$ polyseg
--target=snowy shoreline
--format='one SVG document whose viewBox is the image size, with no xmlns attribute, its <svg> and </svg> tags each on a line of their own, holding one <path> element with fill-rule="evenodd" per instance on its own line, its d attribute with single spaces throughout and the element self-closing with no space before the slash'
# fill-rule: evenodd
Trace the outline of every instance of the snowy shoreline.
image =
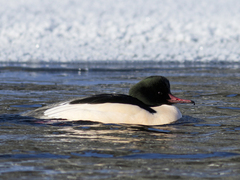
<svg viewBox="0 0 240 180">
<path fill-rule="evenodd" d="M 49 1 L 45 0 L 20 0 L 22 1 L 12 0 L 6 1 L 0 0 L 0 62 L 59 62 L 100 61 L 120 61 L 124 60 L 143 61 L 161 61 L 165 62 L 172 61 L 182 62 L 189 61 L 194 62 L 198 61 L 202 62 L 217 61 L 239 62 L 240 58 L 240 2 L 237 0 L 213 0 L 209 1 L 205 0 L 200 1 L 188 0 L 171 0 L 167 1 L 159 0 L 152 0 L 148 1 L 140 0 L 129 1 L 125 0 L 91 0 L 87 1 L 67 0 L 60 1 L 56 0 Z"/>
</svg>

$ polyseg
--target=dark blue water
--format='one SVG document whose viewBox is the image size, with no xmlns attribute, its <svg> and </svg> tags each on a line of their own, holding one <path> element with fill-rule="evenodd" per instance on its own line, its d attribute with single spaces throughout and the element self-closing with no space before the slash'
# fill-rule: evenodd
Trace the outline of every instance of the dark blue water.
<svg viewBox="0 0 240 180">
<path fill-rule="evenodd" d="M 240 75 L 239 64 L 214 63 L 204 64 L 191 64 L 144 62 L 107 63 L 101 62 L 99 63 L 60 64 L 2 64 L 0 68 L 0 79 L 1 83 L 0 94 L 1 101 L 0 118 L 0 179 L 118 179 L 171 179 L 182 178 L 186 179 L 207 178 L 239 179 L 240 146 L 239 141 L 240 129 L 239 102 L 240 98 L 239 93 Z M 170 81 L 173 94 L 180 97 L 194 100 L 197 105 L 177 105 L 184 117 L 173 124 L 161 126 L 145 126 L 110 124 L 104 124 L 87 121 L 69 122 L 43 120 L 20 116 L 24 112 L 53 103 L 73 98 L 102 93 L 128 93 L 128 89 L 135 83 L 143 78 L 152 75 L 165 75 Z"/>
</svg>

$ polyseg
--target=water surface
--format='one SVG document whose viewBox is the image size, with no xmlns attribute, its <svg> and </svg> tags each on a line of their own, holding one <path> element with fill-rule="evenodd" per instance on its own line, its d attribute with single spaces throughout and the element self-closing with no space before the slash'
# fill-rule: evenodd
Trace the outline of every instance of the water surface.
<svg viewBox="0 0 240 180">
<path fill-rule="evenodd" d="M 52 64 L 2 64 L 0 70 L 0 80 L 1 84 L 0 93 L 1 102 L 0 117 L 0 178 L 5 179 L 82 179 L 154 179 L 161 178 L 168 179 L 185 178 L 189 179 L 206 178 L 228 178 L 239 179 L 240 144 L 239 140 L 240 128 L 239 113 L 240 109 L 239 96 L 240 73 L 239 64 L 189 64 L 145 62 L 111 63 L 104 63 Z M 173 94 L 180 97 L 194 100 L 197 105 L 177 105 L 184 117 L 173 124 L 161 126 L 144 126 L 94 123 L 86 121 L 68 122 L 39 120 L 29 117 L 21 117 L 21 113 L 59 101 L 101 93 L 128 93 L 128 89 L 135 83 L 150 75 L 164 75 L 170 80 Z"/>
</svg>

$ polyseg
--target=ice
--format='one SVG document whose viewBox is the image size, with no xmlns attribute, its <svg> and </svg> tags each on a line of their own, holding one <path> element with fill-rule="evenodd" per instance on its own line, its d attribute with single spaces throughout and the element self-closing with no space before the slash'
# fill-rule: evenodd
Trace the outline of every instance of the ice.
<svg viewBox="0 0 240 180">
<path fill-rule="evenodd" d="M 234 0 L 160 0 L 60 0 L 0 0 L 0 61 L 5 62 L 13 61 L 18 62 L 68 62 L 100 60 L 109 61 L 116 61 L 128 60 L 141 61 L 145 60 L 168 61 L 177 61 L 181 62 L 190 61 L 240 61 L 240 0 Z"/>
</svg>

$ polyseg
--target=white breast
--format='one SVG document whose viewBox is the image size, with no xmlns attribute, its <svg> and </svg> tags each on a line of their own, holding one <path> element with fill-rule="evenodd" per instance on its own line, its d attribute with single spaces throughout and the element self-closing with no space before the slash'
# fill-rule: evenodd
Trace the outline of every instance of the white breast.
<svg viewBox="0 0 240 180">
<path fill-rule="evenodd" d="M 107 123 L 122 124 L 120 123 L 129 124 L 154 125 L 159 125 L 171 123 L 181 118 L 182 116 L 179 110 L 175 106 L 165 105 L 158 106 L 153 108 L 157 113 L 151 113 L 135 105 L 115 103 L 91 104 L 73 104 L 63 103 L 58 106 L 49 109 L 44 112 L 44 116 L 41 118 L 56 119 L 64 119 L 72 121 L 82 120 L 86 120 L 95 121 L 103 123 Z"/>
</svg>

